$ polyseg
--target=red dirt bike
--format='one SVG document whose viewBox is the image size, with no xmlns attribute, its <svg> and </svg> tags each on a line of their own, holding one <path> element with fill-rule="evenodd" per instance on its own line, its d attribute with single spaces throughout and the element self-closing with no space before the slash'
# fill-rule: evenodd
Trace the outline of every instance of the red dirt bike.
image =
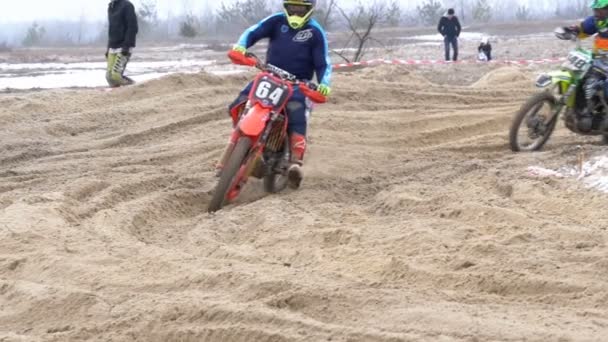
<svg viewBox="0 0 608 342">
<path fill-rule="evenodd" d="M 221 162 L 222 166 L 217 184 L 208 208 L 208 212 L 214 212 L 219 210 L 226 204 L 235 200 L 241 192 L 250 176 L 263 179 L 265 192 L 276 193 L 281 191 L 287 187 L 287 170 L 291 156 L 289 140 L 287 133 L 288 119 L 286 112 L 286 106 L 293 93 L 294 86 L 299 87 L 303 94 L 316 103 L 326 103 L 326 97 L 316 91 L 317 87 L 314 83 L 299 80 L 293 75 L 288 72 L 270 64 L 262 64 L 256 56 L 250 53 L 244 54 L 232 50 L 228 55 L 234 64 L 256 67 L 262 71 L 255 78 L 245 107 L 236 126 L 233 131 Z"/>
</svg>

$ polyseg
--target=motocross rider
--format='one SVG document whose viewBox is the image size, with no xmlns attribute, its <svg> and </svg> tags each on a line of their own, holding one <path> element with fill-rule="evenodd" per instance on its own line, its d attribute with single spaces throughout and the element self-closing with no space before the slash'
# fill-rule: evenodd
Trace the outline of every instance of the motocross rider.
<svg viewBox="0 0 608 342">
<path fill-rule="evenodd" d="M 330 81 L 332 69 L 326 35 L 324 30 L 316 20 L 311 18 L 316 4 L 316 0 L 283 0 L 283 11 L 268 17 L 246 30 L 234 46 L 232 50 L 245 54 L 248 49 L 262 39 L 268 38 L 269 42 L 266 58 L 267 62 L 284 70 L 294 75 L 301 80 L 311 80 L 315 73 L 319 85 L 317 91 L 327 97 L 330 93 Z M 286 107 L 288 118 L 288 132 L 290 141 L 291 158 L 288 170 L 289 186 L 294 189 L 299 187 L 303 177 L 302 168 L 304 155 L 307 145 L 307 123 L 311 110 L 311 101 L 305 97 L 298 87 L 294 87 L 294 92 Z M 251 82 L 228 108 L 235 126 L 246 103 L 252 84 Z"/>
<path fill-rule="evenodd" d="M 574 35 L 582 39 L 590 36 L 595 35 L 593 51 L 594 55 L 594 68 L 585 84 L 585 90 L 587 103 L 587 107 L 579 119 L 578 128 L 582 131 L 588 131 L 592 129 L 593 115 L 592 111 L 595 106 L 592 99 L 598 85 L 601 81 L 606 79 L 606 73 L 608 73 L 608 0 L 593 0 L 591 4 L 593 11 L 593 16 L 587 17 L 584 21 L 579 24 L 563 28 L 565 34 L 559 38 L 568 40 Z M 604 92 L 608 96 L 608 81 L 604 86 Z"/>
</svg>

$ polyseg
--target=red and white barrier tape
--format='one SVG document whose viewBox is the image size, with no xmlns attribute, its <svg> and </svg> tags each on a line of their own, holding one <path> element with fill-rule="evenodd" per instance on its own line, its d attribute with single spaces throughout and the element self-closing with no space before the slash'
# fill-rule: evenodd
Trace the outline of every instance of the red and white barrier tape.
<svg viewBox="0 0 608 342">
<path fill-rule="evenodd" d="M 482 63 L 499 64 L 512 64 L 519 65 L 542 64 L 547 64 L 564 62 L 566 58 L 550 58 L 546 59 L 526 60 L 495 60 L 488 62 L 464 60 L 454 62 L 441 60 L 399 60 L 401 59 L 389 60 L 379 59 L 361 62 L 334 64 L 333 67 L 335 69 L 360 66 L 368 66 L 381 64 L 400 65 L 430 65 L 453 64 L 478 64 Z"/>
</svg>

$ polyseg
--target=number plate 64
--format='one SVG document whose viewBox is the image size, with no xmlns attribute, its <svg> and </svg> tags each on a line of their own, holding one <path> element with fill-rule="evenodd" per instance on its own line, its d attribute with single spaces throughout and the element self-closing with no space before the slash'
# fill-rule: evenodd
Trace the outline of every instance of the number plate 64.
<svg viewBox="0 0 608 342">
<path fill-rule="evenodd" d="M 272 107 L 276 109 L 283 107 L 285 103 L 288 99 L 289 94 L 289 90 L 287 86 L 278 82 L 271 78 L 267 77 L 263 77 L 258 80 L 255 86 L 253 93 L 254 98 L 265 106 Z"/>
</svg>

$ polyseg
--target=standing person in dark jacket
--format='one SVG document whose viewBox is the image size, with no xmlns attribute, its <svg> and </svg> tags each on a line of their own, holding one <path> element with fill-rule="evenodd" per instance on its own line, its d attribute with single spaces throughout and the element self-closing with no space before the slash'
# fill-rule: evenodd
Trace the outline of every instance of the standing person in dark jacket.
<svg viewBox="0 0 608 342">
<path fill-rule="evenodd" d="M 111 87 L 115 87 L 132 84 L 134 81 L 123 75 L 127 64 L 131 56 L 132 50 L 136 45 L 136 36 L 138 32 L 138 25 L 137 18 L 133 4 L 128 0 L 111 0 L 108 7 L 108 22 L 109 26 L 108 33 L 108 43 L 106 53 L 107 65 L 106 80 Z"/>
<path fill-rule="evenodd" d="M 450 44 L 454 50 L 453 57 L 452 61 L 457 61 L 458 55 L 458 38 L 460 34 L 461 30 L 461 26 L 458 19 L 454 14 L 454 9 L 448 9 L 447 16 L 442 17 L 438 25 L 438 31 L 444 38 L 445 58 L 446 62 L 450 60 Z"/>
</svg>

